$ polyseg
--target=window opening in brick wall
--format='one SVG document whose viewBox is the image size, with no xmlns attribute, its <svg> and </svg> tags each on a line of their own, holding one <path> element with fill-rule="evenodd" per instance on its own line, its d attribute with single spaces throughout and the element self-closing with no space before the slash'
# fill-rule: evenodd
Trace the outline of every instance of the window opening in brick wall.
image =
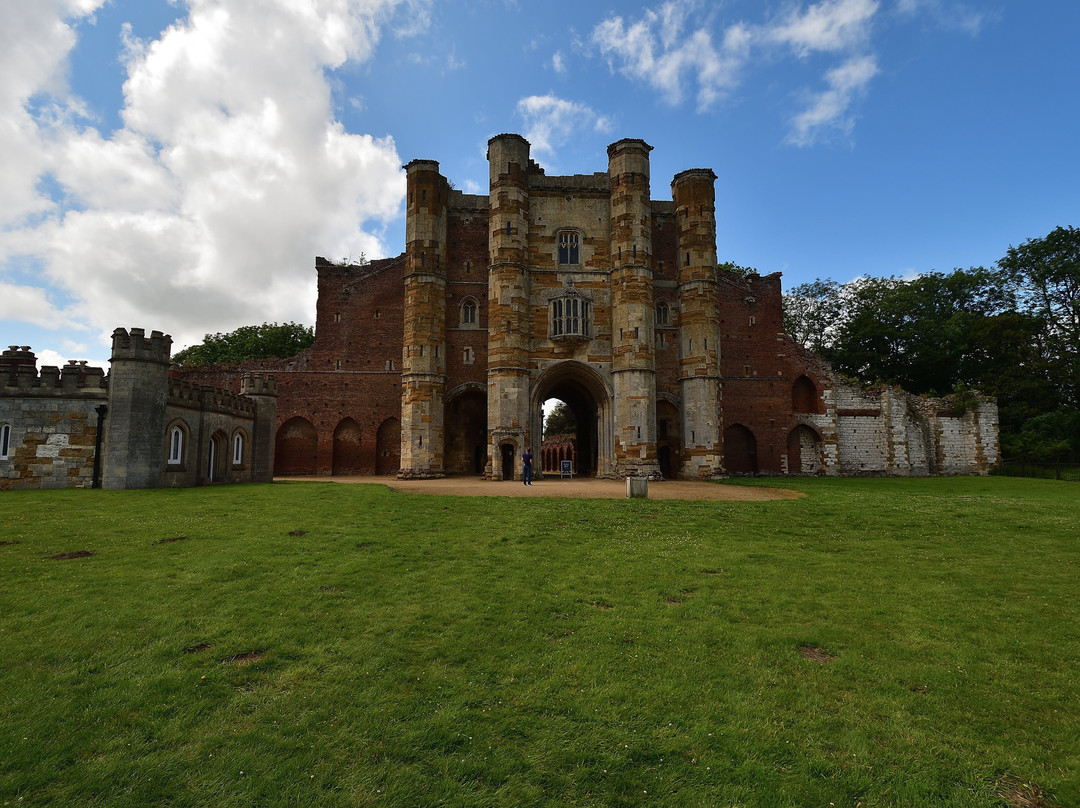
<svg viewBox="0 0 1080 808">
<path fill-rule="evenodd" d="M 663 301 L 656 304 L 656 324 L 661 327 L 665 327 L 669 325 L 670 317 L 670 308 L 667 302 Z"/>
<path fill-rule="evenodd" d="M 471 299 L 465 299 L 460 306 L 460 327 L 475 327 L 477 324 L 477 305 L 475 301 Z"/>
<path fill-rule="evenodd" d="M 8 459 L 9 455 L 10 435 L 11 428 L 9 424 L 0 425 L 0 459 Z"/>
<path fill-rule="evenodd" d="M 507 221 L 506 226 L 506 235 L 511 235 L 511 223 Z"/>
<path fill-rule="evenodd" d="M 334 323 L 340 323 L 341 321 L 341 314 L 339 313 L 335 313 L 333 319 Z"/>
<path fill-rule="evenodd" d="M 381 313 L 380 309 L 376 309 L 374 313 L 374 317 L 376 320 L 380 319 Z"/>
<path fill-rule="evenodd" d="M 756 317 L 754 316 L 750 316 L 749 319 L 749 325 L 753 327 L 756 323 Z"/>
<path fill-rule="evenodd" d="M 576 265 L 580 263 L 579 254 L 579 234 L 571 231 L 563 231 L 558 234 L 558 263 L 561 265 Z"/>
<path fill-rule="evenodd" d="M 658 340 L 658 344 L 661 349 L 666 348 L 666 339 L 664 333 L 659 333 L 657 336 Z"/>
<path fill-rule="evenodd" d="M 752 375 L 751 370 L 751 366 L 747 365 L 744 365 L 744 375 L 745 377 L 749 377 Z"/>
<path fill-rule="evenodd" d="M 340 359 L 336 360 L 335 361 L 335 370 L 340 371 L 342 363 Z"/>
<path fill-rule="evenodd" d="M 463 356 L 462 360 L 464 365 L 472 365 L 474 361 L 474 355 L 472 347 L 467 347 L 463 349 Z"/>
<path fill-rule="evenodd" d="M 423 346 L 422 344 L 418 346 L 418 355 L 419 357 L 423 357 L 425 352 L 424 349 L 424 344 Z"/>
<path fill-rule="evenodd" d="M 427 195 L 426 190 L 422 190 L 421 195 L 421 201 L 426 201 Z"/>
</svg>

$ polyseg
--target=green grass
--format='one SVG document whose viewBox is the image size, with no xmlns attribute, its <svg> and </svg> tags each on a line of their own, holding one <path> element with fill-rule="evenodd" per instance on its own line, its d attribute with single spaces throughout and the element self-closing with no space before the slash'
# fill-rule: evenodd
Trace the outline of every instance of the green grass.
<svg viewBox="0 0 1080 808">
<path fill-rule="evenodd" d="M 302 483 L 137 492 L 9 492 L 0 496 L 0 542 L 0 588 L 0 805 L 129 806 L 514 806 L 518 805 L 675 806 L 1080 806 L 1080 491 L 1073 483 L 1007 478 L 784 480 L 809 495 L 801 500 L 755 503 L 458 498 L 396 493 L 381 487 Z M 77 550 L 95 555 L 66 561 L 48 557 Z"/>
</svg>

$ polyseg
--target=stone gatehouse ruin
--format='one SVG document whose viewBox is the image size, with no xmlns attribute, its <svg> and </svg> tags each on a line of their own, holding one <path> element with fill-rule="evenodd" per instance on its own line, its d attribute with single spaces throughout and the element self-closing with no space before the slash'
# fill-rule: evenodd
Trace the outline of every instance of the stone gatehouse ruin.
<svg viewBox="0 0 1080 808">
<path fill-rule="evenodd" d="M 983 398 L 963 406 L 953 400 L 917 398 L 891 388 L 864 389 L 841 380 L 824 362 L 783 333 L 781 275 L 742 274 L 718 268 L 713 170 L 689 168 L 672 178 L 670 200 L 651 198 L 649 144 L 628 138 L 609 145 L 607 171 L 587 175 L 549 176 L 530 158 L 530 144 L 518 134 L 501 134 L 488 141 L 489 194 L 471 196 L 453 188 L 432 159 L 407 163 L 406 251 L 396 257 L 354 267 L 317 258 L 318 301 L 315 345 L 293 358 L 196 369 L 187 377 L 236 390 L 244 373 L 274 373 L 279 383 L 274 471 L 278 474 L 390 474 L 419 478 L 470 473 L 492 479 L 521 479 L 521 453 L 541 448 L 542 404 L 553 397 L 564 401 L 575 415 L 574 457 L 577 475 L 703 479 L 728 474 L 983 474 L 999 461 L 997 405 Z"/>
</svg>

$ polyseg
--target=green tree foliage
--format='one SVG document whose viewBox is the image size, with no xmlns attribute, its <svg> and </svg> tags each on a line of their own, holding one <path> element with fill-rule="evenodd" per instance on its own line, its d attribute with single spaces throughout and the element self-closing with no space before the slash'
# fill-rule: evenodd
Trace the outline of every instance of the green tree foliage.
<svg viewBox="0 0 1080 808">
<path fill-rule="evenodd" d="M 185 349 L 173 355 L 173 363 L 186 366 L 238 362 L 253 359 L 280 358 L 291 357 L 314 343 L 314 329 L 290 321 L 282 324 L 274 323 L 242 327 L 230 333 L 205 334 L 203 343 Z"/>
<path fill-rule="evenodd" d="M 1055 374 L 1060 383 L 1062 397 L 1072 408 L 1080 407 L 1080 229 L 1072 227 L 1058 227 L 1045 237 L 1028 240 L 1019 247 L 1010 247 L 998 265 L 1015 287 L 1017 296 L 1024 308 L 1031 314 L 1042 318 L 1045 323 L 1045 341 Z"/>
<path fill-rule="evenodd" d="M 546 438 L 563 435 L 570 436 L 576 435 L 577 425 L 573 411 L 563 402 L 559 400 L 544 421 L 544 437 Z"/>
</svg>

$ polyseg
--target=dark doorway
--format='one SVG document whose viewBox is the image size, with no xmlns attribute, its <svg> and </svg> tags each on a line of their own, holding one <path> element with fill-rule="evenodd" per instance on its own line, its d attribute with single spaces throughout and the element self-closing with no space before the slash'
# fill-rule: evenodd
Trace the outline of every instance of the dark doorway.
<svg viewBox="0 0 1080 808">
<path fill-rule="evenodd" d="M 724 430 L 724 464 L 727 471 L 733 474 L 753 474 L 757 472 L 756 439 L 750 430 L 740 424 L 735 424 Z"/>
<path fill-rule="evenodd" d="M 376 462 L 376 474 L 383 475 L 396 474 L 400 469 L 400 453 L 401 431 L 399 418 L 388 418 L 380 426 L 377 433 Z"/>
<path fill-rule="evenodd" d="M 466 474 L 471 473 L 482 474 L 487 442 L 487 408 L 486 393 L 481 389 L 468 389 L 455 396 L 446 404 L 444 421 L 446 438 L 445 463 L 446 470 L 451 473 Z"/>
<path fill-rule="evenodd" d="M 500 447 L 501 456 L 502 480 L 514 480 L 514 465 L 515 447 L 511 444 L 507 443 Z"/>
</svg>

